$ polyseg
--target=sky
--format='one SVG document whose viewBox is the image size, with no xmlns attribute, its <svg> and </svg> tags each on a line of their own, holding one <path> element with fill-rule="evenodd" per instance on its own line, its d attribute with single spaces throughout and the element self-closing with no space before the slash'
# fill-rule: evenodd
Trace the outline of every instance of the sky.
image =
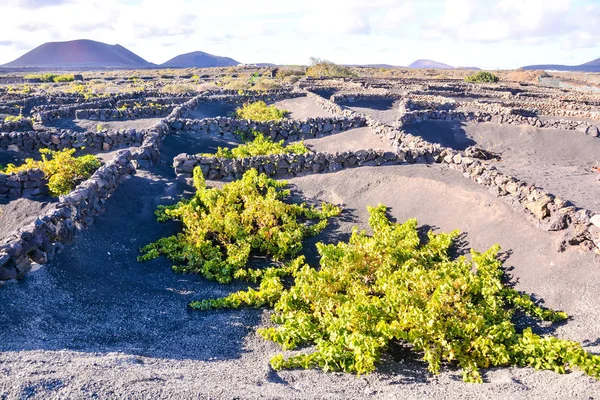
<svg viewBox="0 0 600 400">
<path fill-rule="evenodd" d="M 560 64 L 577 65 L 600 57 L 600 0 L 300 0 L 0 0 L 0 64 L 11 61 L 44 42 L 86 39 L 122 45 L 150 62 L 162 63 L 177 55 L 194 51 L 204 51 L 212 54 L 231 57 L 243 63 L 270 62 L 280 64 L 307 64 L 311 56 L 345 64 L 387 64 L 405 66 L 417 59 L 430 59 L 456 66 L 474 66 L 486 69 L 510 69 L 533 64 Z"/>
</svg>

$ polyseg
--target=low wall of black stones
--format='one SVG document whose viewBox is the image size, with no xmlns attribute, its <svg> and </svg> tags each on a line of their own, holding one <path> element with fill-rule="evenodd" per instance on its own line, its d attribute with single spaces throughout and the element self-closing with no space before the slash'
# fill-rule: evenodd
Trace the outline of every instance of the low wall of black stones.
<svg viewBox="0 0 600 400">
<path fill-rule="evenodd" d="M 325 135 L 365 126 L 366 122 L 364 118 L 357 116 L 352 118 L 340 117 L 328 117 L 310 118 L 303 120 L 284 119 L 279 121 L 273 121 L 259 122 L 226 117 L 207 118 L 198 120 L 180 119 L 169 121 L 170 128 L 175 131 L 189 131 L 209 135 L 217 135 L 232 138 L 239 133 L 250 138 L 254 130 L 270 137 L 274 140 L 285 140 L 292 141 L 313 138 L 319 135 Z"/>
<path fill-rule="evenodd" d="M 0 122 L 0 132 L 24 131 L 33 129 L 33 123 L 31 119 L 28 118 L 24 118 L 17 121 L 4 122 Z"/>
<path fill-rule="evenodd" d="M 113 94 L 108 98 L 101 98 L 91 101 L 83 102 L 79 102 L 65 106 L 51 108 L 45 107 L 36 108 L 33 115 L 35 120 L 39 122 L 51 121 L 64 118 L 75 118 L 75 114 L 77 110 L 94 109 L 104 109 L 108 108 L 113 109 L 117 107 L 117 103 L 121 101 L 128 103 L 134 102 L 138 100 L 146 101 L 147 97 L 155 97 L 158 99 L 170 99 L 172 102 L 179 98 L 188 100 L 190 96 L 185 94 L 179 95 L 167 94 L 154 91 L 140 91 L 140 92 Z"/>
<path fill-rule="evenodd" d="M 481 111 L 466 112 L 460 111 L 438 110 L 423 110 L 419 111 L 412 111 L 404 113 L 398 120 L 400 126 L 431 120 L 436 120 L 466 122 L 488 122 L 500 124 L 527 125 L 534 127 L 543 128 L 559 129 L 579 131 L 591 136 L 597 137 L 600 133 L 597 125 L 586 121 L 579 121 L 560 119 L 541 119 L 537 117 L 509 114 L 492 113 Z"/>
<path fill-rule="evenodd" d="M 404 159 L 401 154 L 370 149 L 369 150 L 351 151 L 333 154 L 321 152 L 302 154 L 280 154 L 252 157 L 241 159 L 233 159 L 181 154 L 176 157 L 173 165 L 177 174 L 184 176 L 191 176 L 195 167 L 200 167 L 205 177 L 210 180 L 229 180 L 240 179 L 245 172 L 251 169 L 257 169 L 259 173 L 264 173 L 271 177 L 280 178 L 285 178 L 308 174 L 334 172 L 342 169 L 363 166 L 370 166 L 389 165 L 401 163 Z"/>
<path fill-rule="evenodd" d="M 26 153 L 33 153 L 40 149 L 45 148 L 53 150 L 58 150 L 88 147 L 104 151 L 108 151 L 120 145 L 133 145 L 141 143 L 147 130 L 124 129 L 116 130 L 104 130 L 96 132 L 79 132 L 65 129 L 56 131 L 34 131 L 20 132 L 0 133 L 0 150 L 20 151 Z"/>
<path fill-rule="evenodd" d="M 0 172 L 0 197 L 12 199 L 23 197 L 33 197 L 48 194 L 47 181 L 42 170 L 38 169 L 32 169 L 27 171 L 23 171 L 18 173 L 5 174 Z"/>
</svg>

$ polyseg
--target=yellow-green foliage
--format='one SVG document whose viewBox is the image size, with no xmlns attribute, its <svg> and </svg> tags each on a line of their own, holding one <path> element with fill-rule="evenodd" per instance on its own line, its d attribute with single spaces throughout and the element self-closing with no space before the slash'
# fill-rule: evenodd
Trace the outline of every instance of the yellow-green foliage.
<svg viewBox="0 0 600 400">
<path fill-rule="evenodd" d="M 21 115 L 16 115 L 18 116 L 6 116 L 4 120 L 5 123 L 14 122 L 18 122 L 25 118 Z"/>
<path fill-rule="evenodd" d="M 53 78 L 53 81 L 59 83 L 66 82 L 70 82 L 74 81 L 74 75 L 72 74 L 63 74 L 65 75 L 60 75 Z"/>
<path fill-rule="evenodd" d="M 14 94 L 12 93 L 28 94 L 32 92 L 32 90 L 31 86 L 25 84 L 22 86 L 18 86 L 20 85 L 14 86 L 7 86 L 7 93 Z"/>
<path fill-rule="evenodd" d="M 306 74 L 307 76 L 315 78 L 345 77 L 355 77 L 358 75 L 350 69 L 350 68 L 338 65 L 326 60 L 316 59 L 312 59 L 311 62 L 312 65 L 307 69 Z"/>
<path fill-rule="evenodd" d="M 236 292 L 224 298 L 194 302 L 189 305 L 195 309 L 230 308 L 245 305 L 257 307 L 268 305 L 276 309 L 272 319 L 277 326 L 258 330 L 260 335 L 281 345 L 285 351 L 313 344 L 315 350 L 286 358 L 279 354 L 271 359 L 272 368 L 319 368 L 326 371 L 337 370 L 362 374 L 373 371 L 392 340 L 409 343 L 415 351 L 422 353 L 431 373 L 438 373 L 442 362 L 457 363 L 463 371 L 463 380 L 470 382 L 481 382 L 480 368 L 507 366 L 529 366 L 563 373 L 567 370 L 577 368 L 596 378 L 600 378 L 600 356 L 587 353 L 579 343 L 533 333 L 529 327 L 519 333 L 513 322 L 514 313 L 528 314 L 533 319 L 553 322 L 567 319 L 567 314 L 538 307 L 530 297 L 505 285 L 501 261 L 497 257 L 499 249 L 497 244 L 484 253 L 471 252 L 471 257 L 451 258 L 449 251 L 459 232 L 435 234 L 429 231 L 426 243 L 421 243 L 414 218 L 402 224 L 391 223 L 386 215 L 386 208 L 382 205 L 369 209 L 373 237 L 355 228 L 348 243 L 316 244 L 321 258 L 319 269 L 311 268 L 300 258 L 285 267 L 264 272 L 259 289 Z M 290 274 L 294 282 L 286 289 Z"/>
<path fill-rule="evenodd" d="M 171 219 L 183 222 L 183 233 L 160 239 L 142 249 L 141 261 L 152 259 L 164 254 L 176 263 L 175 271 L 197 273 L 220 282 L 228 282 L 235 278 L 258 279 L 265 270 L 247 269 L 246 264 L 251 254 L 268 255 L 277 260 L 283 260 L 294 255 L 302 249 L 302 239 L 320 232 L 327 226 L 328 218 L 339 214 L 340 208 L 324 203 L 320 209 L 300 204 L 287 204 L 281 200 L 289 195 L 289 190 L 284 190 L 286 183 L 273 180 L 253 169 L 246 172 L 241 180 L 226 184 L 221 188 L 207 188 L 200 168 L 195 168 L 194 175 L 195 196 L 188 201 L 183 201 L 171 206 L 159 208 L 156 213 L 160 222 Z"/>
<path fill-rule="evenodd" d="M 257 79 L 252 87 L 252 90 L 265 92 L 266 91 L 274 90 L 279 89 L 282 87 L 281 83 L 276 80 L 262 77 Z"/>
<path fill-rule="evenodd" d="M 304 154 L 310 151 L 306 147 L 303 142 L 295 143 L 284 146 L 284 140 L 275 143 L 270 137 L 266 137 L 261 133 L 254 131 L 252 134 L 254 135 L 254 139 L 232 149 L 218 147 L 218 151 L 214 154 L 203 154 L 206 156 L 210 156 L 233 159 L 238 159 L 263 155 L 280 154 Z"/>
<path fill-rule="evenodd" d="M 54 79 L 59 75 L 50 73 L 45 73 L 47 74 L 28 74 L 23 77 L 25 79 L 39 80 L 42 82 L 54 82 Z"/>
<path fill-rule="evenodd" d="M 76 149 L 67 149 L 60 151 L 55 151 L 47 149 L 41 149 L 42 160 L 38 161 L 31 159 L 26 159 L 25 163 L 19 166 L 9 163 L 4 172 L 7 173 L 16 173 L 33 169 L 41 169 L 48 181 L 48 187 L 51 194 L 57 196 L 68 193 L 74 189 L 78 183 L 90 177 L 101 165 L 100 161 L 94 155 L 86 155 L 78 157 L 72 157 Z"/>
<path fill-rule="evenodd" d="M 101 97 L 107 97 L 109 94 L 99 94 L 95 93 L 91 86 L 83 83 L 78 83 L 72 82 L 66 91 L 68 93 L 76 93 L 81 95 L 87 100 L 96 98 Z"/>
<path fill-rule="evenodd" d="M 477 73 L 467 77 L 465 79 L 466 82 L 475 83 L 494 83 L 498 82 L 499 78 L 495 75 L 489 72 L 485 71 L 479 71 Z"/>
<path fill-rule="evenodd" d="M 256 121 L 265 121 L 280 120 L 288 114 L 288 111 L 279 109 L 273 105 L 267 106 L 264 101 L 255 101 L 257 102 L 246 103 L 240 108 L 236 110 L 235 114 L 238 118 Z"/>
</svg>

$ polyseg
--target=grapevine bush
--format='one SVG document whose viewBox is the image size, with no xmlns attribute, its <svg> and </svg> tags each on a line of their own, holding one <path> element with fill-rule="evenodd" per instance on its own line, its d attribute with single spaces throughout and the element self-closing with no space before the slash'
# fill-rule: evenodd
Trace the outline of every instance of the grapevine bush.
<svg viewBox="0 0 600 400">
<path fill-rule="evenodd" d="M 288 111 L 279 109 L 273 105 L 267 106 L 264 101 L 258 101 L 254 102 L 250 102 L 246 103 L 235 111 L 236 118 L 246 119 L 254 121 L 275 121 L 280 120 L 288 114 Z"/>
<path fill-rule="evenodd" d="M 253 133 L 254 139 L 232 149 L 218 147 L 218 151 L 214 154 L 205 154 L 206 156 L 210 156 L 233 159 L 237 158 L 237 159 L 262 155 L 281 154 L 304 154 L 309 151 L 303 142 L 295 143 L 284 146 L 284 140 L 275 143 L 271 138 L 255 131 Z"/>
<path fill-rule="evenodd" d="M 442 362 L 455 362 L 462 369 L 464 381 L 481 382 L 480 368 L 503 366 L 530 366 L 562 373 L 577 367 L 592 377 L 600 378 L 600 356 L 589 354 L 576 342 L 534 334 L 529 327 L 519 333 L 512 321 L 516 312 L 525 313 L 538 320 L 559 321 L 566 319 L 567 314 L 538 307 L 528 295 L 520 293 L 505 285 L 497 245 L 482 253 L 472 251 L 470 260 L 463 256 L 452 260 L 449 251 L 459 232 L 435 234 L 429 231 L 427 243 L 421 243 L 417 230 L 417 221 L 412 219 L 402 224 L 391 223 L 386 216 L 386 208 L 381 205 L 369 209 L 373 237 L 355 228 L 348 243 L 326 244 L 319 243 L 320 269 L 313 269 L 301 257 L 283 267 L 269 270 L 264 273 L 258 289 L 236 292 L 224 298 L 194 302 L 189 305 L 194 309 L 232 308 L 244 305 L 258 307 L 265 305 L 275 307 L 272 319 L 277 326 L 258 330 L 260 335 L 281 345 L 285 351 L 305 345 L 314 345 L 314 351 L 289 357 L 277 355 L 271 359 L 272 368 L 320 368 L 326 371 L 337 370 L 361 374 L 373 371 L 391 341 L 410 343 L 415 351 L 421 352 L 432 373 L 438 373 Z M 293 284 L 286 286 L 283 276 L 293 277 Z"/>
<path fill-rule="evenodd" d="M 253 169 L 246 172 L 240 180 L 226 184 L 221 188 L 207 188 L 200 168 L 195 168 L 193 177 L 196 194 L 190 199 L 171 206 L 160 206 L 156 213 L 159 221 L 165 221 L 169 219 L 180 220 L 184 227 L 183 232 L 173 236 L 163 238 L 141 249 L 140 261 L 150 260 L 164 254 L 178 265 L 173 267 L 176 272 L 193 272 L 224 283 L 237 279 L 259 280 L 263 273 L 271 273 L 272 269 L 257 270 L 245 268 L 251 254 L 261 254 L 270 256 L 276 261 L 281 261 L 295 255 L 302 247 L 302 239 L 320 233 L 327 225 L 329 218 L 340 213 L 339 207 L 324 203 L 320 209 L 302 204 L 287 204 L 281 200 L 290 194 L 285 188 L 286 183 L 273 180 Z"/>
<path fill-rule="evenodd" d="M 497 76 L 489 72 L 485 71 L 479 71 L 477 73 L 467 77 L 465 79 L 466 82 L 475 83 L 497 83 L 499 79 Z"/>
<path fill-rule="evenodd" d="M 24 164 L 17 166 L 13 164 L 9 164 L 4 171 L 6 173 L 16 173 L 33 169 L 41 169 L 44 173 L 45 177 L 48 181 L 48 188 L 51 195 L 56 196 L 66 194 L 73 190 L 78 183 L 88 178 L 99 168 L 101 164 L 97 157 L 93 155 L 86 155 L 78 157 L 72 157 L 76 149 L 67 149 L 60 151 L 55 151 L 47 149 L 41 149 L 42 161 L 37 161 L 30 158 L 26 159 Z"/>
</svg>

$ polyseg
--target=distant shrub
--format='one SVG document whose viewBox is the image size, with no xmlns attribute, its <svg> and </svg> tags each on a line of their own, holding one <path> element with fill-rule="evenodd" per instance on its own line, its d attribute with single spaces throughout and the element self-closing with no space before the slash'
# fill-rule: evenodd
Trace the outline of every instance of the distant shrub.
<svg viewBox="0 0 600 400">
<path fill-rule="evenodd" d="M 248 90 L 251 88 L 251 84 L 247 80 L 243 79 L 237 79 L 229 77 L 225 77 L 222 81 L 222 85 L 223 89 L 230 90 L 240 90 L 245 91 L 243 90 Z"/>
<path fill-rule="evenodd" d="M 232 149 L 230 149 L 219 147 L 217 152 L 214 154 L 205 154 L 206 156 L 210 156 L 233 159 L 238 159 L 263 155 L 280 154 L 304 154 L 309 151 L 303 143 L 304 142 L 290 144 L 284 147 L 284 140 L 275 143 L 271 138 L 265 136 L 261 133 L 254 131 L 254 140 L 248 141 L 244 144 Z"/>
<path fill-rule="evenodd" d="M 485 71 L 480 71 L 475 74 L 467 77 L 465 79 L 466 82 L 475 83 L 494 83 L 498 82 L 499 78 L 495 75 L 489 72 Z"/>
<path fill-rule="evenodd" d="M 15 116 L 6 116 L 4 120 L 5 123 L 16 122 L 20 121 L 24 118 L 22 115 L 19 115 Z"/>
<path fill-rule="evenodd" d="M 45 73 L 47 74 L 30 74 L 24 75 L 23 79 L 34 80 L 39 80 L 39 81 L 48 83 L 49 82 L 54 82 L 54 79 L 58 77 L 60 75 L 49 73 Z"/>
<path fill-rule="evenodd" d="M 315 78 L 334 77 L 355 77 L 358 75 L 349 68 L 335 64 L 329 61 L 315 58 L 311 58 L 311 66 L 307 69 L 306 74 L 307 76 Z"/>
<path fill-rule="evenodd" d="M 47 149 L 41 149 L 42 161 L 36 161 L 30 158 L 26 159 L 25 163 L 17 167 L 9 163 L 4 172 L 7 173 L 16 173 L 33 169 L 41 169 L 48 180 L 48 187 L 52 195 L 57 196 L 66 194 L 73 190 L 79 182 L 90 177 L 101 165 L 100 161 L 93 155 L 86 155 L 79 157 L 72 157 L 76 149 L 67 149 L 60 151 L 55 151 Z M 47 155 L 52 156 L 49 160 Z"/>
<path fill-rule="evenodd" d="M 285 117 L 288 112 L 287 110 L 282 110 L 277 108 L 273 105 L 267 106 L 263 100 L 250 103 L 245 103 L 242 107 L 237 109 L 235 113 L 238 118 L 251 120 L 254 121 L 274 121 L 280 120 Z"/>
<path fill-rule="evenodd" d="M 24 94 L 28 94 L 32 92 L 32 90 L 31 86 L 25 84 L 22 87 L 17 85 L 18 86 L 8 86 L 7 89 L 7 93 L 12 94 L 17 93 Z"/>
<path fill-rule="evenodd" d="M 54 82 L 58 83 L 67 82 L 71 82 L 75 80 L 74 75 L 72 74 L 64 74 L 66 75 L 55 76 L 53 79 Z"/>
<path fill-rule="evenodd" d="M 281 83 L 275 80 L 267 78 L 259 78 L 255 83 L 252 89 L 259 91 L 268 91 L 272 90 L 279 89 L 282 87 Z"/>
</svg>

